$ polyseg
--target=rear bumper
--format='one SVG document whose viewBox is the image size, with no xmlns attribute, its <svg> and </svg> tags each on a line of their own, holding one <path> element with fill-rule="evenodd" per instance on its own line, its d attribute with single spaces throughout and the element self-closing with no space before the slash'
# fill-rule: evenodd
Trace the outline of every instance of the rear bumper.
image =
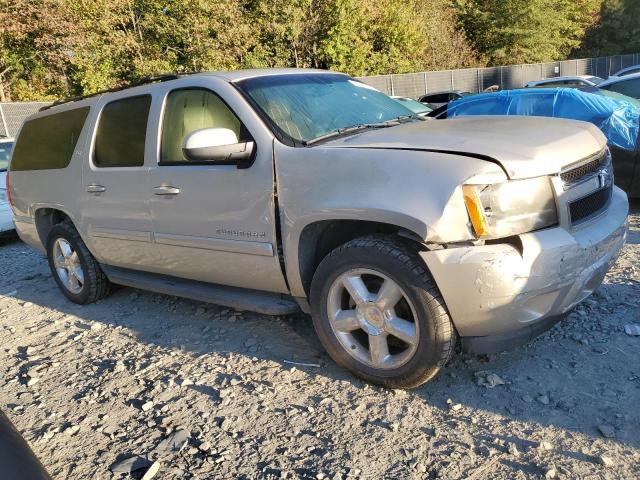
<svg viewBox="0 0 640 480">
<path fill-rule="evenodd" d="M 21 240 L 42 253 L 46 253 L 45 248 L 40 239 L 35 222 L 32 217 L 20 216 L 15 216 L 14 218 L 16 231 Z"/>
<path fill-rule="evenodd" d="M 602 216 L 578 229 L 570 231 L 560 227 L 519 235 L 522 251 L 512 244 L 500 244 L 452 248 L 421 253 L 443 296 L 453 321 L 465 345 L 473 351 L 487 353 L 499 351 L 526 342 L 554 324 L 569 310 L 593 292 L 601 283 L 606 273 L 617 257 L 626 239 L 628 204 L 626 195 L 615 187 L 609 208 Z"/>
</svg>

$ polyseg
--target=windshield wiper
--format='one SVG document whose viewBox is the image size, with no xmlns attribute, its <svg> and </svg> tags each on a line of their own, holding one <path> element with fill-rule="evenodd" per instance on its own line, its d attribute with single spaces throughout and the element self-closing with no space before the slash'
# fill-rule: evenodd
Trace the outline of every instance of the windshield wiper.
<svg viewBox="0 0 640 480">
<path fill-rule="evenodd" d="M 334 138 L 364 130 L 370 129 L 385 128 L 395 126 L 400 124 L 399 119 L 393 119 L 384 122 L 361 124 L 337 129 L 320 136 L 304 142 L 304 146 L 308 146 L 329 139 Z"/>
</svg>

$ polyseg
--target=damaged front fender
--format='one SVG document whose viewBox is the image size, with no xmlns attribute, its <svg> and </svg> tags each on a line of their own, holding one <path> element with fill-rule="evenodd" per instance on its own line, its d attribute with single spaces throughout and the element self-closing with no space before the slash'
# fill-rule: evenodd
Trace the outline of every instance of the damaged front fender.
<svg viewBox="0 0 640 480">
<path fill-rule="evenodd" d="M 557 227 L 518 236 L 519 245 L 507 243 L 476 246 L 467 246 L 422 252 L 421 256 L 429 268 L 444 298 L 456 328 L 461 336 L 483 336 L 498 335 L 523 328 L 545 318 L 563 314 L 594 291 L 600 284 L 610 266 L 615 260 L 626 239 L 626 218 L 628 207 L 624 193 L 616 189 L 609 209 L 603 217 L 586 228 L 573 232 Z"/>
</svg>

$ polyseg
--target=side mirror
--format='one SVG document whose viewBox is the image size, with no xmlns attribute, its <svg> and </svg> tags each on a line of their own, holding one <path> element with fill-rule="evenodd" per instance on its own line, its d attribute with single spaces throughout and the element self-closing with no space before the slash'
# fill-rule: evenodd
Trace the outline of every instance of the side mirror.
<svg viewBox="0 0 640 480">
<path fill-rule="evenodd" d="M 229 129 L 223 128 L 207 128 L 194 131 L 187 135 L 184 140 L 182 148 L 184 155 L 188 160 L 196 162 L 208 162 L 226 164 L 233 164 L 245 162 L 251 158 L 254 150 L 254 142 L 239 142 L 235 132 Z"/>
</svg>

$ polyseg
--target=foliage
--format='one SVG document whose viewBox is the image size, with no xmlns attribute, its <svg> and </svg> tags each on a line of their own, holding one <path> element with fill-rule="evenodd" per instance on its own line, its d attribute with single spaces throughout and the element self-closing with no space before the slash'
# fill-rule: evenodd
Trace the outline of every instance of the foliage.
<svg viewBox="0 0 640 480">
<path fill-rule="evenodd" d="M 604 0 L 597 16 L 596 20 L 588 32 L 584 44 L 579 53 L 583 55 L 592 55 L 599 56 L 640 52 L 640 3 L 636 0 Z"/>
<path fill-rule="evenodd" d="M 554 60 L 585 52 L 600 54 L 640 51 L 640 4 L 634 0 L 0 0 L 0 100 L 50 99 L 63 96 L 90 93 L 126 83 L 146 75 L 162 73 L 265 67 L 308 67 L 338 70 L 354 75 L 369 75 Z"/>
<path fill-rule="evenodd" d="M 543 62 L 567 58 L 572 51 L 579 47 L 587 29 L 591 24 L 601 0 L 460 0 L 458 14 L 460 20 L 469 38 L 486 57 L 491 64 L 510 64 Z"/>
<path fill-rule="evenodd" d="M 54 98 L 66 92 L 67 82 L 64 70 L 66 51 L 66 47 L 64 30 L 73 28 L 65 18 L 57 15 L 56 9 L 58 5 L 58 0 L 13 0 L 0 4 L 0 101 L 10 98 L 12 94 L 20 98 L 30 99 Z"/>
<path fill-rule="evenodd" d="M 33 0 L 13 0 L 0 11 L 0 46 L 0 92 L 15 99 L 45 98 L 94 92 L 150 74 L 258 67 L 310 67 L 334 69 L 355 75 L 408 72 L 414 70 L 465 66 L 476 63 L 476 55 L 462 33 L 457 30 L 455 17 L 447 0 L 430 0 L 427 5 L 416 0 Z"/>
</svg>

